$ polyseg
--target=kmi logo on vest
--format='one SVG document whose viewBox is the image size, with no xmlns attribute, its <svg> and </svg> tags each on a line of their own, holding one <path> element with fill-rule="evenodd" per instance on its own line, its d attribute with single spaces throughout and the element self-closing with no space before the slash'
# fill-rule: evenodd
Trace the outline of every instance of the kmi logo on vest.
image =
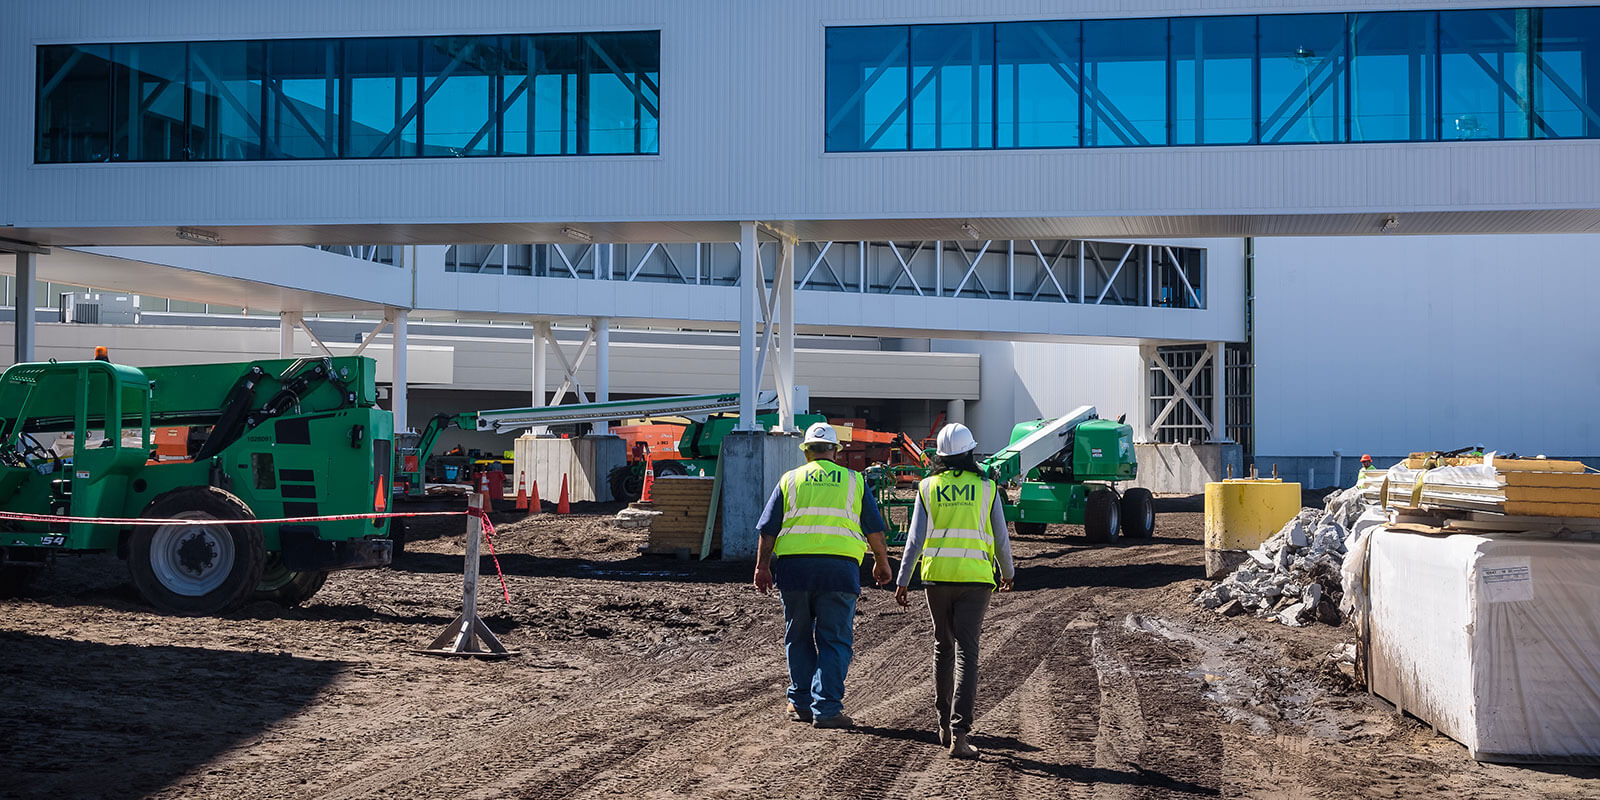
<svg viewBox="0 0 1600 800">
<path fill-rule="evenodd" d="M 934 494 L 937 501 L 942 503 L 959 502 L 974 502 L 977 498 L 977 486 L 943 486 L 937 487 Z"/>
<path fill-rule="evenodd" d="M 842 473 L 823 471 L 818 470 L 807 475 L 803 478 L 805 483 L 828 484 L 840 484 L 842 480 Z"/>
</svg>

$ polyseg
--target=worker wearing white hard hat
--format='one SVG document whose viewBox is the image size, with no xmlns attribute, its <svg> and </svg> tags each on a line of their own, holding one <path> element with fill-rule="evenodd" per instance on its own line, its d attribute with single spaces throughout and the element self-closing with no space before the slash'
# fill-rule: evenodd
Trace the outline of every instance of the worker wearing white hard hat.
<svg viewBox="0 0 1600 800">
<path fill-rule="evenodd" d="M 979 639 L 982 625 L 993 591 L 1011 591 L 1014 572 L 1002 503 L 998 501 L 1001 488 L 984 474 L 975 457 L 977 443 L 968 427 L 952 422 L 939 431 L 936 440 L 937 469 L 919 484 L 897 583 L 896 601 L 909 607 L 909 583 L 919 564 L 935 634 L 935 693 L 940 742 L 955 758 L 973 758 L 979 754 L 967 741 L 975 714 Z"/>
<path fill-rule="evenodd" d="M 786 660 L 790 677 L 788 714 L 792 720 L 823 728 L 848 727 L 854 723 L 843 711 L 844 681 L 853 653 L 853 625 L 860 588 L 860 566 L 869 551 L 874 557 L 873 577 L 881 587 L 892 579 L 881 515 L 862 475 L 836 463 L 840 442 L 832 426 L 819 422 L 808 427 L 801 443 L 808 463 L 783 475 L 770 497 L 757 526 L 761 537 L 753 583 L 764 594 L 777 584 L 784 612 Z"/>
</svg>

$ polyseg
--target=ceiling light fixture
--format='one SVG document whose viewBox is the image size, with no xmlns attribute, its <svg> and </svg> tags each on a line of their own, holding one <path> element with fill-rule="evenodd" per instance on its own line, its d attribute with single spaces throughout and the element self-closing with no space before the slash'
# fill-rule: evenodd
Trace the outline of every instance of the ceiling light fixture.
<svg viewBox="0 0 1600 800">
<path fill-rule="evenodd" d="M 218 234 L 214 232 L 201 229 L 182 227 L 176 229 L 176 236 L 181 239 L 208 244 L 220 244 L 220 238 Z"/>
<path fill-rule="evenodd" d="M 1382 222 L 1382 230 L 1386 232 L 1396 229 L 1399 225 L 1398 216 L 1389 216 Z"/>
<path fill-rule="evenodd" d="M 971 239 L 976 240 L 980 238 L 978 231 L 970 222 L 963 222 L 961 225 L 961 230 Z"/>
<path fill-rule="evenodd" d="M 588 233 L 579 229 L 571 227 L 562 227 L 562 233 L 570 238 L 584 242 L 593 242 L 593 237 Z"/>
</svg>

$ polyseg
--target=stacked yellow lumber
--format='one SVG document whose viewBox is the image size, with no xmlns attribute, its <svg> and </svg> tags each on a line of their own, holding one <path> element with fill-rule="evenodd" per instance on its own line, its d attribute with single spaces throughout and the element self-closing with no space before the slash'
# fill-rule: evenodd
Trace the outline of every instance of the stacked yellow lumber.
<svg viewBox="0 0 1600 800">
<path fill-rule="evenodd" d="M 714 480 L 710 477 L 670 476 L 655 479 L 651 490 L 652 510 L 661 514 L 651 519 L 647 553 L 672 555 L 683 549 L 697 556 L 700 551 Z M 712 552 L 720 549 L 720 519 L 714 531 L 711 546 Z"/>
<path fill-rule="evenodd" d="M 1386 472 L 1370 471 L 1362 475 L 1360 486 L 1368 497 L 1391 507 L 1442 509 L 1499 513 L 1514 516 L 1581 518 L 1600 518 L 1600 473 L 1585 472 L 1580 462 L 1535 459 L 1495 460 L 1487 466 L 1479 458 L 1478 463 L 1421 470 L 1398 467 Z M 1556 469 L 1534 469 L 1552 466 Z"/>
<path fill-rule="evenodd" d="M 1513 459 L 1509 458 L 1495 458 L 1492 463 L 1496 471 L 1505 472 L 1532 471 L 1537 472 L 1570 472 L 1581 473 L 1586 471 L 1585 465 L 1577 461 L 1536 458 Z M 1409 469 L 1419 469 L 1446 466 L 1475 466 L 1484 464 L 1485 457 L 1481 455 L 1471 456 L 1438 457 L 1428 453 L 1410 453 L 1405 466 Z"/>
</svg>

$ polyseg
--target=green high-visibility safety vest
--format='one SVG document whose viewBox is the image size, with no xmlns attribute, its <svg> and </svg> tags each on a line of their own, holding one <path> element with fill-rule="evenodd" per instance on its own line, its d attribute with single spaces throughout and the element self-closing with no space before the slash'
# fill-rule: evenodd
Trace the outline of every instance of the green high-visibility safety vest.
<svg viewBox="0 0 1600 800">
<path fill-rule="evenodd" d="M 920 558 L 921 577 L 925 581 L 938 582 L 995 583 L 994 533 L 991 514 L 997 491 L 996 484 L 973 473 L 952 471 L 934 475 L 921 481 L 918 489 L 924 510 L 929 519 L 929 534 Z"/>
<path fill-rule="evenodd" d="M 780 480 L 784 509 L 783 523 L 773 550 L 775 556 L 804 555 L 831 555 L 863 560 L 869 548 L 860 526 L 863 480 L 859 473 L 829 461 L 817 460 L 788 472 Z"/>
</svg>

